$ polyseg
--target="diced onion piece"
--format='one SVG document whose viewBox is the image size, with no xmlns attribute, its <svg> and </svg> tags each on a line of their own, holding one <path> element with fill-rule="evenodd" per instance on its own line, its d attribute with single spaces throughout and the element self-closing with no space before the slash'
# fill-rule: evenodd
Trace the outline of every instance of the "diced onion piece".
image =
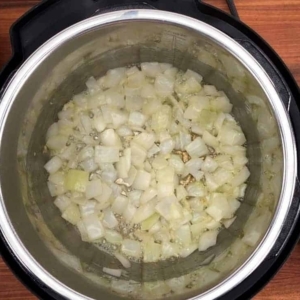
<svg viewBox="0 0 300 300">
<path fill-rule="evenodd" d="M 68 197 L 64 195 L 60 195 L 62 196 L 58 196 L 55 200 L 54 203 L 59 209 L 62 213 L 66 210 L 71 203 L 70 197 L 69 199 Z"/>
<path fill-rule="evenodd" d="M 153 215 L 146 219 L 141 223 L 141 229 L 144 230 L 150 230 L 151 228 L 152 227 L 157 223 L 160 218 L 160 215 L 156 213 L 153 214 Z"/>
<path fill-rule="evenodd" d="M 122 243 L 123 239 L 121 234 L 114 230 L 107 229 L 105 230 L 105 234 L 104 236 L 106 240 L 110 243 L 119 245 L 120 244 Z"/>
<path fill-rule="evenodd" d="M 110 198 L 112 194 L 112 190 L 106 183 L 102 183 L 102 191 L 101 195 L 100 195 L 97 197 L 94 198 L 101 203 L 107 202 Z"/>
<path fill-rule="evenodd" d="M 165 155 L 171 153 L 173 150 L 175 145 L 174 141 L 170 138 L 171 139 L 167 139 L 161 142 L 160 147 L 160 152 Z"/>
<path fill-rule="evenodd" d="M 137 209 L 136 208 L 135 206 L 130 203 L 129 203 L 123 213 L 123 216 L 125 220 L 129 223 L 131 222 L 135 214 Z"/>
<path fill-rule="evenodd" d="M 85 171 L 91 173 L 89 172 L 93 172 L 97 170 L 98 166 L 95 161 L 94 158 L 89 158 L 91 159 L 88 159 L 80 163 L 80 165 L 84 170 Z"/>
<path fill-rule="evenodd" d="M 142 165 L 146 159 L 147 153 L 146 149 L 140 145 L 134 142 L 132 142 L 131 145 L 131 161 L 133 165 L 138 167 Z"/>
<path fill-rule="evenodd" d="M 100 179 L 98 179 L 88 182 L 85 193 L 87 199 L 95 198 L 101 195 L 102 191 L 102 183 Z"/>
<path fill-rule="evenodd" d="M 98 163 L 111 163 L 118 162 L 119 160 L 119 149 L 118 149 L 114 147 L 96 146 L 95 149 L 95 161 Z"/>
<path fill-rule="evenodd" d="M 206 211 L 209 215 L 217 221 L 219 221 L 223 218 L 230 218 L 231 216 L 230 207 L 228 202 L 226 198 L 223 194 L 215 193 L 210 197 L 209 205 Z"/>
<path fill-rule="evenodd" d="M 78 206 L 75 204 L 71 203 L 64 211 L 62 215 L 63 218 L 72 224 L 75 225 L 80 221 L 80 212 Z"/>
<path fill-rule="evenodd" d="M 152 116 L 155 113 L 159 111 L 161 107 L 161 100 L 157 98 L 153 98 L 155 99 L 150 99 L 143 105 L 142 110 L 143 113 L 148 116 Z"/>
<path fill-rule="evenodd" d="M 186 190 L 189 196 L 192 197 L 202 197 L 206 195 L 206 189 L 204 185 L 201 181 L 197 182 L 194 182 L 189 184 L 186 188 Z"/>
<path fill-rule="evenodd" d="M 219 142 L 216 137 L 215 137 L 208 132 L 209 131 L 204 131 L 203 134 L 202 138 L 205 143 L 209 146 L 214 148 L 218 147 L 219 143 Z"/>
<path fill-rule="evenodd" d="M 175 235 L 176 237 L 182 245 L 186 246 L 190 244 L 192 239 L 191 234 L 190 227 L 191 226 L 187 224 L 182 226 L 175 231 Z"/>
<path fill-rule="evenodd" d="M 200 251 L 204 251 L 213 246 L 216 244 L 218 232 L 217 230 L 210 230 L 212 231 L 207 231 L 203 233 L 200 237 L 199 241 L 199 245 L 198 250 Z"/>
<path fill-rule="evenodd" d="M 235 175 L 231 182 L 230 182 L 233 187 L 238 186 L 245 182 L 249 177 L 250 175 L 250 173 L 247 167 L 245 166 L 244 166 L 239 173 Z"/>
<path fill-rule="evenodd" d="M 226 145 L 243 145 L 246 141 L 246 139 L 242 131 L 231 128 L 228 126 L 223 126 L 220 130 L 218 136 L 219 141 L 223 144 Z"/>
<path fill-rule="evenodd" d="M 171 157 L 169 159 L 169 165 L 174 168 L 176 174 L 180 174 L 179 175 L 183 173 L 184 168 L 184 164 L 181 158 L 177 155 L 171 155 Z"/>
<path fill-rule="evenodd" d="M 179 201 L 186 198 L 188 195 L 188 194 L 185 188 L 181 185 L 179 185 L 178 187 L 177 185 L 176 192 L 176 196 Z"/>
<path fill-rule="evenodd" d="M 155 157 L 155 158 L 152 163 L 152 167 L 155 169 L 160 170 L 166 168 L 168 165 L 168 161 L 162 156 L 159 156 Z"/>
<path fill-rule="evenodd" d="M 96 240 L 104 236 L 105 231 L 103 226 L 96 214 L 91 214 L 83 218 L 83 222 L 86 228 L 88 236 L 88 238 L 92 241 Z"/>
<path fill-rule="evenodd" d="M 154 145 L 155 139 L 155 135 L 152 133 L 143 132 L 134 138 L 134 142 L 138 144 L 147 150 L 148 150 Z"/>
<path fill-rule="evenodd" d="M 93 122 L 93 126 L 98 132 L 102 132 L 106 127 L 106 124 L 102 116 L 98 116 L 94 118 Z"/>
<path fill-rule="evenodd" d="M 232 105 L 229 101 L 229 99 L 225 96 L 222 96 L 214 98 L 211 101 L 211 109 L 217 111 L 221 111 L 226 113 L 230 113 L 232 109 L 233 106 Z"/>
<path fill-rule="evenodd" d="M 148 63 L 143 63 L 141 64 L 141 68 L 143 72 L 146 76 L 154 78 L 160 73 L 161 73 L 161 68 L 159 63 L 155 62 L 146 62 Z"/>
<path fill-rule="evenodd" d="M 115 133 L 114 129 L 107 129 L 101 133 L 100 137 L 101 141 L 104 146 L 113 147 L 117 147 L 115 148 L 121 147 L 121 142 L 119 136 Z"/>
<path fill-rule="evenodd" d="M 152 129 L 157 132 L 160 132 L 169 128 L 171 121 L 171 109 L 169 106 L 165 105 L 164 105 L 160 107 L 160 108 L 157 112 L 152 115 L 152 121 L 151 126 L 152 124 Z"/>
<path fill-rule="evenodd" d="M 215 86 L 211 85 L 204 85 L 203 88 L 205 94 L 211 96 L 219 96 L 219 92 L 217 90 Z"/>
<path fill-rule="evenodd" d="M 132 186 L 135 189 L 142 190 L 146 190 L 149 188 L 151 180 L 151 174 L 143 170 L 139 170 L 138 169 L 137 174 Z"/>
<path fill-rule="evenodd" d="M 148 203 L 141 205 L 137 210 L 132 221 L 133 223 L 137 224 L 142 222 L 151 216 L 155 213 L 154 205 L 152 202 L 148 202 Z"/>
<path fill-rule="evenodd" d="M 143 261 L 146 262 L 155 262 L 159 260 L 161 255 L 161 245 L 156 243 L 152 241 L 149 241 L 145 243 L 143 250 L 144 250 L 144 254 Z"/>
<path fill-rule="evenodd" d="M 183 77 L 186 79 L 188 79 L 192 77 L 198 81 L 200 83 L 202 81 L 203 77 L 199 74 L 189 69 L 188 69 L 184 75 Z"/>
<path fill-rule="evenodd" d="M 84 171 L 78 170 L 69 170 L 66 177 L 66 182 L 65 184 L 67 189 L 71 191 L 84 192 L 86 191 L 86 189 L 89 179 L 89 173 Z"/>
<path fill-rule="evenodd" d="M 168 258 L 173 256 L 177 256 L 179 252 L 179 245 L 165 241 L 165 242 L 162 243 L 162 257 L 164 258 Z"/>
<path fill-rule="evenodd" d="M 124 68 L 117 68 L 115 69 L 109 70 L 104 78 L 105 79 L 103 83 L 103 84 L 105 88 L 109 88 L 117 86 L 125 77 L 125 73 L 126 69 Z"/>
<path fill-rule="evenodd" d="M 146 120 L 146 116 L 139 112 L 135 111 L 130 113 L 128 122 L 129 126 L 132 126 L 141 127 L 145 124 Z"/>
<path fill-rule="evenodd" d="M 155 210 L 164 218 L 169 221 L 169 220 L 180 219 L 182 216 L 182 207 L 178 202 L 177 204 L 176 198 L 175 196 L 171 196 L 161 200 L 155 207 Z"/>
<path fill-rule="evenodd" d="M 103 225 L 107 228 L 112 229 L 114 228 L 118 225 L 118 221 L 114 215 L 111 209 L 109 208 L 107 208 L 104 212 L 103 221 L 102 219 Z"/>
<path fill-rule="evenodd" d="M 52 150 L 60 150 L 65 147 L 67 142 L 68 138 L 67 136 L 59 135 L 54 135 L 56 136 L 51 136 L 47 141 L 47 147 Z"/>
<path fill-rule="evenodd" d="M 128 204 L 128 198 L 124 196 L 118 196 L 114 201 L 112 204 L 111 209 L 114 213 L 119 214 L 121 215 L 125 210 Z"/>
<path fill-rule="evenodd" d="M 130 262 L 126 257 L 119 253 L 116 253 L 114 254 L 117 259 L 119 260 L 123 267 L 128 268 L 132 267 L 131 266 L 131 263 Z"/>
<path fill-rule="evenodd" d="M 64 185 L 65 183 L 65 176 L 64 172 L 56 172 L 58 173 L 51 174 L 48 179 L 49 181 L 50 182 L 51 182 L 56 185 Z"/>
<path fill-rule="evenodd" d="M 121 277 L 122 274 L 122 270 L 120 269 L 113 269 L 104 267 L 103 270 L 103 272 L 116 277 Z"/>
<path fill-rule="evenodd" d="M 61 159 L 57 156 L 55 156 L 51 158 L 45 165 L 46 166 L 44 166 L 48 173 L 51 174 L 56 173 L 61 167 L 63 163 Z"/>
<path fill-rule="evenodd" d="M 130 257 L 140 258 L 142 253 L 141 245 L 140 242 L 134 240 L 128 239 L 124 239 L 122 243 L 121 250 L 124 254 Z"/>
<path fill-rule="evenodd" d="M 156 93 L 160 96 L 165 97 L 173 93 L 174 87 L 174 81 L 172 78 L 168 77 L 163 74 L 159 74 L 156 78 L 154 86 L 155 86 Z"/>
<path fill-rule="evenodd" d="M 213 159 L 211 157 L 207 156 L 204 161 L 201 167 L 201 169 L 205 172 L 210 172 L 210 173 L 215 171 L 218 167 L 218 163 Z"/>
<path fill-rule="evenodd" d="M 133 166 L 132 165 L 128 173 L 128 176 L 125 180 L 124 178 L 124 182 L 128 184 L 128 186 L 132 186 L 132 185 L 134 182 L 136 178 L 138 172 L 136 168 Z"/>
<path fill-rule="evenodd" d="M 96 203 L 97 205 L 96 201 L 90 200 L 89 200 L 84 203 L 85 204 L 80 205 L 81 216 L 84 217 L 95 213 Z"/>
<path fill-rule="evenodd" d="M 157 195 L 159 199 L 160 199 L 174 195 L 174 183 L 172 182 L 170 183 L 158 183 L 157 186 Z"/>
<path fill-rule="evenodd" d="M 153 199 L 157 194 L 157 190 L 153 188 L 148 188 L 148 189 L 144 191 L 140 199 L 141 203 L 143 204 Z"/>
<path fill-rule="evenodd" d="M 198 137 L 188 145 L 185 148 L 185 149 L 191 157 L 200 157 L 205 155 L 209 152 L 207 147 L 204 142 L 200 137 Z"/>
<path fill-rule="evenodd" d="M 158 170 L 157 170 L 156 174 L 156 178 L 157 182 L 162 183 L 173 183 L 174 181 L 174 174 L 175 176 L 174 168 L 168 166 L 162 169 Z"/>
</svg>

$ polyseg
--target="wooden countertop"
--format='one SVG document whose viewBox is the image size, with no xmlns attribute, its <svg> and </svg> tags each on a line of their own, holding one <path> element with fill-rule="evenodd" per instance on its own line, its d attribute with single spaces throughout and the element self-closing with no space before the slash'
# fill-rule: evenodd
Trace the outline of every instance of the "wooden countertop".
<svg viewBox="0 0 300 300">
<path fill-rule="evenodd" d="M 279 53 L 294 75 L 300 86 L 300 0 L 235 0 L 236 5 L 241 19 L 260 34 Z M 255 300 L 300 300 L 300 245 L 298 245 L 282 269 L 266 287 L 255 298 Z M 9 28 L 14 21 L 35 4 L 39 2 L 38 0 L 0 0 L 0 69 L 10 56 L 10 48 L 8 32 Z M 19 299 L 28 300 L 32 300 L 36 299 L 15 277 L 0 258 L 0 300 L 15 300 Z M 223 9 L 227 10 L 225 0 L 207 0 L 206 2 Z"/>
</svg>

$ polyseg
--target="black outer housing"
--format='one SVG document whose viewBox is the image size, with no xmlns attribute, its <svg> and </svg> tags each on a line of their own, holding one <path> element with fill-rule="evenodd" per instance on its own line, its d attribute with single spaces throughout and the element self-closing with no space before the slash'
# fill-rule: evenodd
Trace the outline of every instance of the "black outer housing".
<svg viewBox="0 0 300 300">
<path fill-rule="evenodd" d="M 46 41 L 62 30 L 82 20 L 94 15 L 115 10 L 139 8 L 164 10 L 178 13 L 195 18 L 219 29 L 234 39 L 250 52 L 254 56 L 271 78 L 281 98 L 288 110 L 293 125 L 297 149 L 300 149 L 300 118 L 299 105 L 300 93 L 297 83 L 284 63 L 274 51 L 260 36 L 239 20 L 211 6 L 196 0 L 113 0 L 112 4 L 110 0 L 46 0 L 36 6 L 15 22 L 11 28 L 10 33 L 13 55 L 10 60 L 0 73 L 0 96 L 15 72 L 28 57 L 40 46 Z M 255 271 L 245 280 L 228 293 L 218 299 L 231 300 L 238 299 L 243 300 L 252 298 L 257 292 L 263 288 L 276 273 L 288 257 L 299 239 L 300 217 L 300 189 L 297 181 L 293 202 L 283 228 L 275 245 L 267 257 Z M 24 284 L 41 299 L 64 299 L 49 287 L 45 286 L 36 276 L 25 269 L 14 255 L 12 249 L 9 248 L 0 232 L 0 252 L 9 267 L 20 280 Z M 300 161 L 300 150 L 297 154 L 298 161 Z"/>
</svg>

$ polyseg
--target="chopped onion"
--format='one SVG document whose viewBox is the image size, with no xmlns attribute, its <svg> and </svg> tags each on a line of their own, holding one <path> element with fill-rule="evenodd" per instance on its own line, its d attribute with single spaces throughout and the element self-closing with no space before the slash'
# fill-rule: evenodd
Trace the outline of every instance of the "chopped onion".
<svg viewBox="0 0 300 300">
<path fill-rule="evenodd" d="M 121 250 L 124 254 L 129 256 L 131 257 L 140 258 L 142 253 L 141 248 L 140 242 L 134 240 L 128 239 L 124 239 L 122 243 Z"/>
<path fill-rule="evenodd" d="M 118 222 L 111 209 L 107 208 L 104 212 L 103 221 L 102 219 L 103 225 L 107 228 L 112 229 L 116 227 L 118 224 Z"/>
<path fill-rule="evenodd" d="M 80 221 L 81 215 L 80 217 L 80 212 L 78 206 L 75 204 L 71 203 L 64 211 L 62 215 L 62 217 L 70 223 L 74 225 L 75 225 Z"/>
<path fill-rule="evenodd" d="M 128 204 L 128 198 L 124 196 L 118 196 L 114 201 L 112 204 L 111 208 L 114 213 L 119 214 L 121 215 L 125 210 Z"/>
<path fill-rule="evenodd" d="M 68 190 L 80 192 L 85 192 L 88 184 L 89 178 L 89 173 L 84 171 L 78 170 L 69 170 L 66 177 L 66 187 Z"/>
<path fill-rule="evenodd" d="M 101 222 L 97 216 L 95 215 L 97 214 L 90 214 L 90 215 L 83 217 L 83 222 L 85 226 L 87 231 L 88 237 L 91 241 L 94 240 L 96 240 L 104 236 L 105 231 L 103 226 Z"/>
<path fill-rule="evenodd" d="M 187 257 L 197 249 L 204 251 L 216 244 L 218 234 L 222 226 L 229 227 L 234 221 L 246 189 L 250 173 L 247 167 L 246 138 L 240 126 L 231 114 L 233 106 L 225 93 L 217 90 L 215 86 L 203 84 L 201 75 L 191 70 L 181 71 L 171 65 L 154 62 L 144 62 L 138 67 L 112 69 L 99 79 L 92 77 L 86 82 L 87 90 L 73 97 L 58 114 L 58 121 L 50 126 L 46 135 L 46 145 L 50 152 L 50 159 L 44 166 L 49 175 L 47 184 L 50 194 L 65 220 L 77 227 L 83 241 L 98 244 L 107 241 L 108 246 L 115 248 L 115 256 L 126 269 L 131 266 L 130 259 L 141 259 L 145 262 L 155 262 L 173 257 Z M 280 145 L 275 135 L 274 119 L 267 114 L 265 106 L 253 96 L 249 97 L 249 105 L 253 106 L 253 118 L 257 123 L 259 134 L 264 140 L 262 147 L 263 155 L 271 180 L 264 180 L 261 188 L 269 190 L 280 190 L 280 182 L 274 174 L 281 172 L 281 165 L 272 161 L 273 153 Z M 262 214 L 258 213 L 251 217 L 244 230 L 243 245 L 256 245 L 263 231 L 258 229 L 258 225 L 265 226 Z M 124 292 L 125 296 L 138 296 L 138 288 L 116 279 L 111 285 L 117 293 Z M 158 289 L 166 294 L 177 289 L 165 283 L 148 283 L 143 288 L 143 297 Z M 122 275 L 122 270 L 103 268 L 107 273 L 118 277 Z M 216 68 L 216 61 L 205 52 L 204 58 Z M 259 198 L 259 202 L 269 198 L 267 193 Z M 240 81 L 233 77 L 233 84 L 240 86 Z M 232 265 L 234 260 L 229 258 L 228 266 Z M 216 272 L 211 272 L 213 278 Z M 258 222 L 251 226 L 251 222 Z"/>
<path fill-rule="evenodd" d="M 200 157 L 205 155 L 208 154 L 208 149 L 203 140 L 199 137 L 198 137 L 188 145 L 185 148 L 187 152 L 188 152 L 191 157 Z"/>
<path fill-rule="evenodd" d="M 62 213 L 64 212 L 71 203 L 70 197 L 69 199 L 68 197 L 64 195 L 60 195 L 62 196 L 58 196 L 55 200 L 54 203 L 59 209 Z"/>
<path fill-rule="evenodd" d="M 61 167 L 63 163 L 61 159 L 57 156 L 55 156 L 49 160 L 45 166 L 44 166 L 48 173 L 51 174 L 56 173 Z"/>
<path fill-rule="evenodd" d="M 128 268 L 132 267 L 131 266 L 131 263 L 130 262 L 126 257 L 119 253 L 116 253 L 114 254 L 117 259 L 119 260 L 123 267 Z"/>
<path fill-rule="evenodd" d="M 118 162 L 119 160 L 119 149 L 118 149 L 114 147 L 96 146 L 95 149 L 95 161 L 98 163 L 111 163 Z"/>
<path fill-rule="evenodd" d="M 87 185 L 85 193 L 87 199 L 96 198 L 96 197 L 101 195 L 102 191 L 102 183 L 100 179 L 95 179 L 97 180 L 90 181 Z"/>
<path fill-rule="evenodd" d="M 213 246 L 216 244 L 218 232 L 217 230 L 210 230 L 212 231 L 207 231 L 203 233 L 200 237 L 199 241 L 199 245 L 198 250 L 200 251 L 204 251 Z"/>
<path fill-rule="evenodd" d="M 103 272 L 116 277 L 120 277 L 122 274 L 122 270 L 120 269 L 113 269 L 104 267 L 103 270 Z"/>
<path fill-rule="evenodd" d="M 142 170 L 138 170 L 137 173 L 137 174 L 132 186 L 133 186 L 134 189 L 142 190 L 146 190 L 149 188 L 151 180 L 151 174 L 147 172 Z"/>
<path fill-rule="evenodd" d="M 106 229 L 105 232 L 105 238 L 109 243 L 116 244 L 118 245 L 122 243 L 123 239 L 121 234 L 114 230 Z"/>
</svg>

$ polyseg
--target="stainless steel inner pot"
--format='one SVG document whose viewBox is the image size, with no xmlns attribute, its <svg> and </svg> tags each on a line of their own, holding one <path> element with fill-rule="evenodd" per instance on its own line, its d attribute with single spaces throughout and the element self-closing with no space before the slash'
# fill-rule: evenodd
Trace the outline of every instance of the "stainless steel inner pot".
<svg viewBox="0 0 300 300">
<path fill-rule="evenodd" d="M 58 293 L 69 299 L 120 299 L 121 295 L 139 299 L 215 299 L 237 285 L 253 272 L 268 254 L 281 230 L 293 197 L 296 174 L 296 153 L 293 133 L 287 113 L 271 81 L 255 59 L 237 43 L 223 33 L 204 23 L 178 14 L 148 10 L 118 11 L 93 17 L 68 28 L 47 42 L 26 61 L 11 80 L 2 97 L 0 108 L 0 178 L 1 188 L 0 211 L 0 229 L 8 245 L 25 268 Z M 109 69 L 150 61 L 171 63 L 182 70 L 191 69 L 201 74 L 206 82 L 225 92 L 234 106 L 233 114 L 242 127 L 247 139 L 247 155 L 251 174 L 245 196 L 238 211 L 236 221 L 227 229 L 223 229 L 218 238 L 217 245 L 201 253 L 197 251 L 187 258 L 156 263 L 134 264 L 127 274 L 119 279 L 107 279 L 102 271 L 102 267 L 119 268 L 120 264 L 110 255 L 101 251 L 93 245 L 81 241 L 79 233 L 62 219 L 47 189 L 47 174 L 43 167 L 48 158 L 44 151 L 46 129 L 56 120 L 57 114 L 65 103 L 75 94 L 84 90 L 86 80 L 91 76 L 100 77 Z"/>
</svg>

